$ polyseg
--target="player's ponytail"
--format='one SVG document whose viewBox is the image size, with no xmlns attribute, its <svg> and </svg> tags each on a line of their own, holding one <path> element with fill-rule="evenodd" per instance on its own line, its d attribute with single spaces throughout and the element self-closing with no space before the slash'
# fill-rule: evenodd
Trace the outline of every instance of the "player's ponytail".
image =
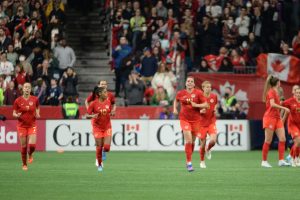
<svg viewBox="0 0 300 200">
<path fill-rule="evenodd" d="M 266 97 L 267 93 L 269 90 L 271 88 L 275 86 L 276 86 L 279 81 L 279 79 L 271 75 L 269 75 L 266 80 L 264 87 L 263 93 L 263 97 L 262 99 L 264 103 L 266 101 Z"/>
</svg>

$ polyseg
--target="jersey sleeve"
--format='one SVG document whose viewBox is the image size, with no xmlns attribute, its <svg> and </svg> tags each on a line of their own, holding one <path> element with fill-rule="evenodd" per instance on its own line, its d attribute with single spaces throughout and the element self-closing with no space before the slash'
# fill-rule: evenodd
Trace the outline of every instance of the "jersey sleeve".
<svg viewBox="0 0 300 200">
<path fill-rule="evenodd" d="M 267 95 L 269 99 L 274 99 L 274 101 L 277 97 L 277 95 L 274 90 L 269 90 L 268 95 Z"/>
<path fill-rule="evenodd" d="M 291 99 L 289 99 L 285 100 L 283 103 L 282 101 L 282 106 L 286 107 L 290 109 L 291 107 L 290 108 L 291 103 Z"/>
<path fill-rule="evenodd" d="M 114 95 L 110 93 L 110 99 L 111 105 L 114 105 L 115 103 L 115 96 Z"/>
<path fill-rule="evenodd" d="M 13 106 L 13 110 L 17 111 L 19 107 L 18 106 L 18 100 L 17 98 L 14 102 Z"/>
<path fill-rule="evenodd" d="M 38 98 L 35 98 L 36 104 L 36 109 L 39 109 L 39 105 L 40 106 Z"/>
<path fill-rule="evenodd" d="M 176 96 L 176 100 L 179 101 L 180 101 L 181 96 L 181 92 L 179 92 L 181 91 L 177 92 Z"/>
<path fill-rule="evenodd" d="M 92 94 L 91 94 L 87 97 L 86 101 L 89 103 L 92 101 Z"/>
</svg>

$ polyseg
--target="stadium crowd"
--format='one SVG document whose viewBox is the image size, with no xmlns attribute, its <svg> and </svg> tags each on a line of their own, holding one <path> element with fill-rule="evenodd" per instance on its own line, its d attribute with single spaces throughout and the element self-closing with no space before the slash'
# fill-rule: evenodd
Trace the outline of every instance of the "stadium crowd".
<svg viewBox="0 0 300 200">
<path fill-rule="evenodd" d="M 77 76 L 73 69 L 76 59 L 73 49 L 68 46 L 64 37 L 64 31 L 66 22 L 65 5 L 61 0 L 2 0 L 0 6 L 0 52 L 1 56 L 0 61 L 0 105 L 12 105 L 15 99 L 20 96 L 22 85 L 26 82 L 31 82 L 33 85 L 33 94 L 37 96 L 41 105 L 59 105 L 62 100 L 70 96 L 78 96 L 76 88 L 77 82 Z"/>
<path fill-rule="evenodd" d="M 114 1 L 114 11 L 112 15 L 112 67 L 116 75 L 116 96 L 120 96 L 120 91 L 124 90 L 128 105 L 146 104 L 151 105 L 170 105 L 174 99 L 178 81 L 188 72 L 204 72 L 255 73 L 256 57 L 261 53 L 279 53 L 290 55 L 300 56 L 300 1 L 283 0 L 150 0 L 144 1 L 134 0 L 132 1 Z M 134 95 L 129 93 L 134 90 Z"/>
</svg>

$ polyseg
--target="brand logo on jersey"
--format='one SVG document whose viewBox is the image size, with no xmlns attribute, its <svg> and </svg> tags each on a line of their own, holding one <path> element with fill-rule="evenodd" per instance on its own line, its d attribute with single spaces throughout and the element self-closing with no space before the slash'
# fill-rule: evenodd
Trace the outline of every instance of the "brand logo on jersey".
<svg viewBox="0 0 300 200">
<path fill-rule="evenodd" d="M 32 100 L 31 102 L 30 100 L 29 105 L 32 106 L 33 104 Z"/>
<path fill-rule="evenodd" d="M 214 103 L 214 99 L 210 99 L 210 103 Z"/>
</svg>

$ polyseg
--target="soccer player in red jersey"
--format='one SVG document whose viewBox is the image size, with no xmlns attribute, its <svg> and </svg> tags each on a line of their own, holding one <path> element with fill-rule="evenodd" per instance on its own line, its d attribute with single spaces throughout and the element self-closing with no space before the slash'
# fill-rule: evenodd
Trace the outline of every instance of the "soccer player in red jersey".
<svg viewBox="0 0 300 200">
<path fill-rule="evenodd" d="M 195 89 L 194 77 L 188 77 L 186 81 L 186 89 L 178 91 L 178 92 L 174 101 L 173 108 L 173 113 L 177 115 L 178 113 L 177 107 L 179 102 L 181 106 L 181 110 L 179 115 L 180 123 L 181 128 L 184 136 L 185 143 L 186 165 L 189 172 L 193 172 L 192 159 L 192 155 L 194 147 L 194 143 L 196 136 L 200 134 L 199 124 L 200 118 L 200 112 L 199 108 L 196 108 L 192 106 L 192 102 L 198 104 L 200 108 L 207 108 L 207 103 L 201 104 L 202 98 L 201 100 L 202 92 L 199 90 Z"/>
<path fill-rule="evenodd" d="M 22 88 L 23 92 L 23 95 L 17 98 L 14 103 L 13 108 L 13 117 L 18 118 L 17 130 L 20 139 L 21 147 L 21 156 L 23 165 L 22 168 L 24 171 L 28 170 L 27 163 L 27 146 L 29 147 L 28 154 L 29 155 L 28 160 L 29 164 L 33 162 L 33 153 L 35 150 L 37 137 L 36 136 L 37 131 L 36 128 L 36 118 L 40 118 L 39 107 L 39 102 L 37 97 L 30 95 L 32 87 L 30 83 L 25 83 Z"/>
<path fill-rule="evenodd" d="M 111 151 L 110 150 L 110 144 L 112 133 L 110 116 L 111 112 L 111 102 L 108 100 L 107 95 L 107 91 L 105 87 L 99 87 L 97 91 L 99 98 L 95 100 L 89 105 L 88 109 L 88 113 L 87 117 L 92 118 L 93 134 L 95 139 L 96 145 L 96 155 L 98 163 L 98 170 L 99 172 L 103 170 L 102 159 L 102 151 L 107 152 Z"/>
<path fill-rule="evenodd" d="M 98 97 L 96 93 L 95 95 L 96 88 L 96 87 L 95 87 L 93 92 L 89 95 L 85 101 L 86 108 L 88 109 L 89 104 L 96 99 L 98 99 Z M 111 92 L 107 92 L 108 96 L 107 94 L 109 100 L 110 100 L 112 106 L 111 115 L 114 116 L 116 111 L 115 97 Z M 108 85 L 107 86 L 107 81 L 103 80 L 102 80 L 98 83 L 97 87 L 103 87 L 106 89 L 107 89 Z"/>
<path fill-rule="evenodd" d="M 294 96 L 292 98 L 288 99 L 282 103 L 282 106 L 286 107 L 291 110 L 288 119 L 288 131 L 290 135 L 291 135 L 294 142 L 294 144 L 292 148 L 293 149 L 292 158 L 292 165 L 293 167 L 300 166 L 299 156 L 300 146 L 300 88 L 298 87 L 297 87 L 294 92 Z"/>
<path fill-rule="evenodd" d="M 207 157 L 210 161 L 211 157 L 211 148 L 215 145 L 216 141 L 216 136 L 217 132 L 216 127 L 216 120 L 215 111 L 218 100 L 217 95 L 211 92 L 211 83 L 208 81 L 204 81 L 202 84 L 203 95 L 202 97 L 207 104 L 208 104 L 208 108 L 204 108 L 200 110 L 200 133 L 199 137 L 201 141 L 200 150 L 199 149 L 200 157 L 200 168 L 206 168 L 206 165 L 204 159 L 204 157 L 205 153 Z M 210 140 L 208 145 L 206 147 L 206 141 L 207 133 L 210 137 Z M 193 104 L 193 106 L 198 106 L 194 104 Z"/>
<path fill-rule="evenodd" d="M 107 91 L 108 84 L 107 86 L 107 81 L 103 80 L 100 80 L 98 84 L 94 89 L 92 93 L 89 95 L 85 101 L 86 108 L 88 109 L 89 104 L 96 99 L 98 99 L 99 98 L 97 93 L 96 92 L 97 88 L 100 87 L 104 87 Z M 111 111 L 111 115 L 114 116 L 116 111 L 115 97 L 111 92 L 107 92 L 107 97 L 108 99 L 111 103 L 112 107 Z M 106 160 L 106 153 L 104 150 L 102 153 L 103 160 Z M 96 166 L 98 166 L 98 162 L 96 158 Z M 111 145 L 111 140 L 110 143 Z"/>
<path fill-rule="evenodd" d="M 289 166 L 290 164 L 285 161 L 284 158 L 285 146 L 286 140 L 284 127 L 283 122 L 280 116 L 280 110 L 283 110 L 288 113 L 289 109 L 280 105 L 280 101 L 278 93 L 278 89 L 280 86 L 280 82 L 278 78 L 271 76 L 269 76 L 266 81 L 263 96 L 263 100 L 266 104 L 266 110 L 263 117 L 263 127 L 265 131 L 265 139 L 262 150 L 262 160 L 261 167 L 273 167 L 268 163 L 267 159 L 269 148 L 272 141 L 273 135 L 275 131 L 279 141 L 278 147 L 279 159 L 278 166 Z"/>
</svg>

